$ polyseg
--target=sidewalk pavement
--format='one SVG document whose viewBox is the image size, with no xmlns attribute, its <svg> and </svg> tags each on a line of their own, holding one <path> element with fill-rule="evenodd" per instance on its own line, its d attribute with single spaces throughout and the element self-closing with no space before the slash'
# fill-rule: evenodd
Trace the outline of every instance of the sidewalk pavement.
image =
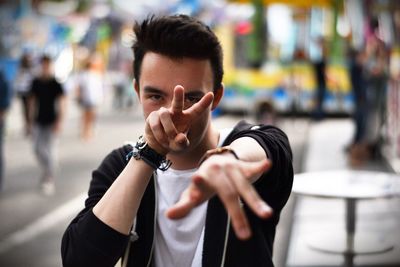
<svg viewBox="0 0 400 267">
<path fill-rule="evenodd" d="M 114 110 L 110 101 L 101 106 L 95 132 L 95 138 L 86 143 L 79 139 L 80 127 L 80 109 L 70 96 L 68 100 L 67 111 L 62 131 L 57 141 L 58 159 L 58 164 L 56 180 L 56 195 L 46 196 L 41 193 L 39 186 L 40 170 L 32 149 L 32 143 L 30 139 L 24 137 L 20 103 L 15 99 L 7 117 L 7 128 L 4 145 L 5 165 L 5 176 L 3 189 L 0 193 L 0 266 L 17 266 L 46 267 L 61 266 L 60 248 L 61 244 L 60 240 L 68 224 L 83 207 L 92 172 L 111 150 L 122 145 L 125 141 L 134 140 L 143 132 L 143 123 L 142 114 L 138 106 L 134 106 L 131 110 Z"/>
<path fill-rule="evenodd" d="M 326 253 L 310 248 L 309 244 L 310 238 L 321 237 L 321 233 L 337 235 L 343 234 L 345 227 L 345 206 L 343 200 L 303 197 L 292 195 L 295 199 L 295 205 L 289 245 L 286 262 L 286 266 L 290 267 L 309 266 L 344 266 L 344 255 Z M 356 237 L 357 231 L 378 233 L 381 239 L 394 245 L 394 249 L 385 253 L 354 256 L 354 266 L 400 266 L 400 235 L 398 231 L 400 227 L 400 198 L 387 199 L 362 200 L 357 202 L 357 214 Z M 342 169 L 341 170 L 351 169 L 347 162 L 347 155 L 344 149 L 346 145 L 350 143 L 353 131 L 353 125 L 350 119 L 336 119 L 310 123 L 308 140 L 302 172 Z M 391 172 L 391 168 L 382 161 L 374 161 L 360 168 L 375 171 L 386 171 Z M 332 240 L 321 240 L 321 242 L 332 242 Z"/>
</svg>

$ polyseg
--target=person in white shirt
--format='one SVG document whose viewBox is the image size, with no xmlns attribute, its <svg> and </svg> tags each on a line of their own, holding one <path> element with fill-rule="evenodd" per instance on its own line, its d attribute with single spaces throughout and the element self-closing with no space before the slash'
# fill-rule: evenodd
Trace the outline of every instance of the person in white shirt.
<svg viewBox="0 0 400 267">
<path fill-rule="evenodd" d="M 17 97 L 20 99 L 22 110 L 25 135 L 29 134 L 28 126 L 29 122 L 29 111 L 28 104 L 29 94 L 31 83 L 34 77 L 33 72 L 32 63 L 32 59 L 29 53 L 24 53 L 21 57 L 18 70 L 17 75 L 14 81 L 13 87 Z"/>
<path fill-rule="evenodd" d="M 100 55 L 94 54 L 88 58 L 85 64 L 85 68 L 82 73 L 78 76 L 77 89 L 77 93 L 78 103 L 82 110 L 81 129 L 81 138 L 85 141 L 89 141 L 94 135 L 94 128 L 97 115 L 97 109 L 101 104 L 103 100 L 104 93 L 104 89 L 103 64 Z"/>
</svg>

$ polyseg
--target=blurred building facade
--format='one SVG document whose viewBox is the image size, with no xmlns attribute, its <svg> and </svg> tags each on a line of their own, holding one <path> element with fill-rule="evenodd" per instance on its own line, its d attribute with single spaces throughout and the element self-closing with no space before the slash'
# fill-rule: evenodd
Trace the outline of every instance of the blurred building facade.
<svg viewBox="0 0 400 267">
<path fill-rule="evenodd" d="M 369 33 L 367 22 L 371 17 L 377 17 L 380 24 L 380 36 L 390 50 L 389 79 L 387 91 L 387 115 L 382 133 L 385 140 L 384 154 L 399 167 L 400 157 L 400 2 L 395 0 L 303 0 L 299 1 L 279 0 L 151 0 L 143 1 L 67 0 L 63 1 L 49 0 L 24 0 L 14 1 L 0 0 L 0 66 L 4 71 L 8 80 L 12 81 L 15 76 L 20 56 L 25 52 L 30 52 L 35 59 L 45 52 L 54 58 L 56 77 L 68 87 L 72 78 L 81 68 L 81 62 L 94 52 L 101 54 L 104 61 L 104 71 L 110 74 L 112 84 L 117 87 L 121 79 L 131 80 L 131 67 L 132 55 L 130 48 L 133 39 L 131 27 L 134 20 L 139 20 L 151 14 L 161 14 L 184 13 L 197 16 L 215 29 L 221 40 L 225 54 L 225 78 L 226 92 L 220 111 L 229 112 L 238 110 L 255 113 L 260 112 L 259 108 L 270 102 L 279 113 L 309 114 L 315 104 L 314 97 L 316 85 L 311 63 L 322 56 L 316 40 L 323 38 L 328 48 L 327 81 L 327 92 L 325 96 L 324 109 L 329 114 L 350 115 L 354 106 L 354 101 L 348 75 L 346 51 L 349 47 L 362 48 Z"/>
</svg>

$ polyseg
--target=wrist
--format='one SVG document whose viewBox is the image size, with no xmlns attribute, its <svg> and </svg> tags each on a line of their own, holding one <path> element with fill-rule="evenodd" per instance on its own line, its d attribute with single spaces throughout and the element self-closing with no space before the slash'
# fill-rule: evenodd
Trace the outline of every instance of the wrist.
<svg viewBox="0 0 400 267">
<path fill-rule="evenodd" d="M 162 145 L 151 143 L 153 142 L 147 141 L 147 140 L 143 135 L 144 140 L 146 140 L 147 145 L 158 154 L 165 157 L 168 153 L 168 150 L 161 146 Z"/>
<path fill-rule="evenodd" d="M 202 157 L 199 162 L 199 166 L 210 157 L 214 155 L 218 155 L 227 154 L 234 157 L 234 158 L 239 160 L 239 158 L 235 151 L 229 146 L 225 146 L 223 147 L 216 147 L 218 148 L 208 150 Z"/>
<path fill-rule="evenodd" d="M 150 166 L 155 170 L 158 169 L 162 170 L 166 170 L 170 167 L 171 163 L 170 161 L 166 159 L 165 155 L 160 153 L 154 149 L 148 144 L 143 136 L 140 136 L 139 139 L 134 146 L 132 151 L 126 156 L 128 160 L 131 156 L 137 160 L 142 160 Z"/>
</svg>

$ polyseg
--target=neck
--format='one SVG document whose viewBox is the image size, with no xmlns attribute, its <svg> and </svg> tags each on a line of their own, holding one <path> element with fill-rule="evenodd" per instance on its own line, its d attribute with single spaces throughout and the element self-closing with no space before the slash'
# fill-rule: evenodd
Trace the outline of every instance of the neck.
<svg viewBox="0 0 400 267">
<path fill-rule="evenodd" d="M 52 76 L 52 75 L 47 73 L 43 73 L 40 77 L 42 80 L 47 80 L 53 77 Z"/>
<path fill-rule="evenodd" d="M 212 149 L 217 147 L 219 140 L 219 132 L 210 125 L 209 129 L 199 144 L 195 144 L 188 149 L 182 152 L 174 153 L 168 153 L 167 157 L 172 163 L 172 168 L 178 170 L 183 170 L 192 169 L 198 167 L 198 164 L 201 158 L 207 150 Z"/>
</svg>

